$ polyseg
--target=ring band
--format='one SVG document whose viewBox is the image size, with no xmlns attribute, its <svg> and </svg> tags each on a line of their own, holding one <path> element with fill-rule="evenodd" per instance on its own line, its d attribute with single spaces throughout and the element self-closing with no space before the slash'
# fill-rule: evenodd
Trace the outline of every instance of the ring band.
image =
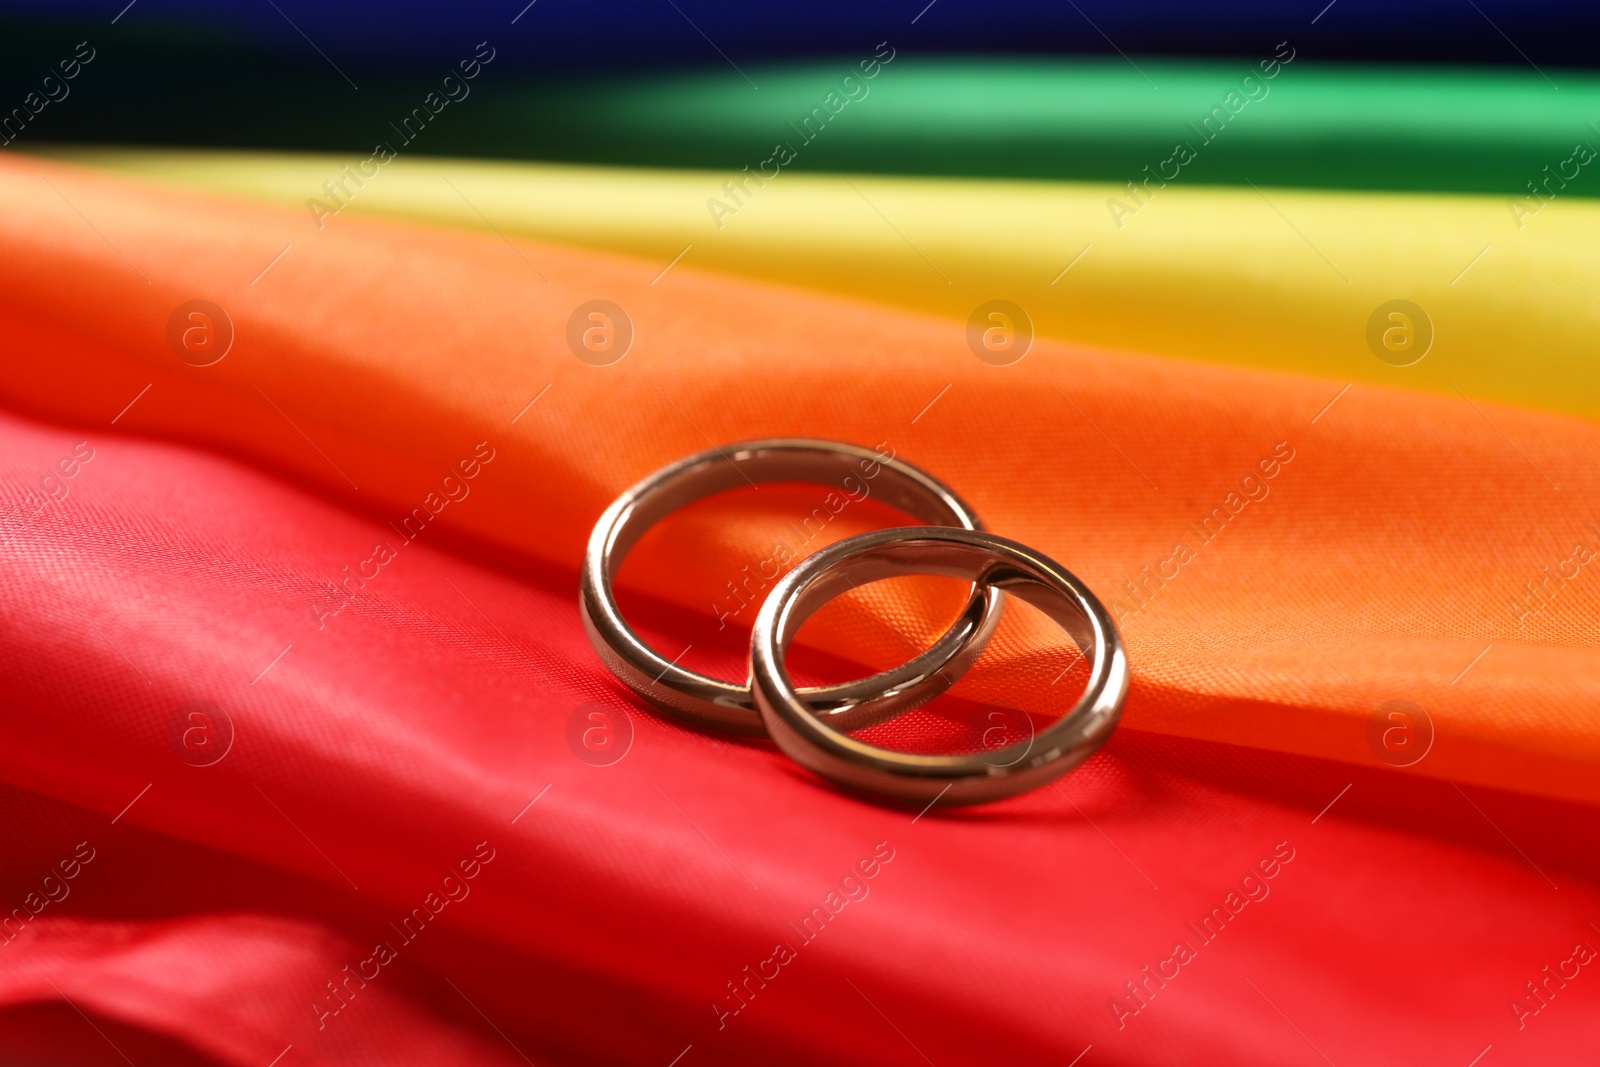
<svg viewBox="0 0 1600 1067">
<path fill-rule="evenodd" d="M 1017 542 L 979 531 L 930 527 L 887 529 L 850 537 L 823 549 L 796 565 L 773 589 L 758 614 L 752 634 L 751 683 L 757 707 L 775 744 L 795 761 L 840 785 L 920 803 L 958 805 L 998 800 L 1042 785 L 1078 765 L 1107 739 L 1120 717 L 1130 677 L 1120 635 L 1103 605 L 1075 576 L 1047 557 Z M 858 584 L 911 574 L 955 576 L 1017 596 L 1049 616 L 1070 635 L 1092 665 L 1086 690 L 1071 710 L 1038 734 L 994 752 L 977 755 L 920 755 L 885 749 L 855 740 L 828 723 L 827 711 L 818 712 L 793 685 L 783 660 L 789 643 L 803 622 L 829 599 Z"/>
<path fill-rule="evenodd" d="M 703 726 L 752 735 L 766 734 L 748 685 L 719 680 L 676 665 L 646 645 L 621 616 L 612 587 L 616 571 L 642 535 L 664 516 L 698 499 L 758 482 L 808 482 L 835 487 L 854 475 L 881 502 L 935 526 L 977 531 L 982 525 L 964 501 L 936 479 L 912 465 L 870 449 L 828 441 L 801 439 L 764 439 L 713 448 L 664 467 L 624 492 L 597 521 L 585 554 L 579 597 L 584 626 L 600 658 L 618 678 L 655 707 Z M 800 691 L 816 707 L 857 729 L 930 701 L 981 654 L 998 620 L 1004 597 L 998 590 L 975 584 L 968 602 L 954 625 L 925 651 L 898 668 L 852 682 Z"/>
</svg>

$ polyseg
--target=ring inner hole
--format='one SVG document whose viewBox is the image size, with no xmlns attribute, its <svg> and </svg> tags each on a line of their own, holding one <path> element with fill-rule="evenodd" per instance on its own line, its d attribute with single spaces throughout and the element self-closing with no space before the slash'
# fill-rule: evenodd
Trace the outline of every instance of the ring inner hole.
<svg viewBox="0 0 1600 1067">
<path fill-rule="evenodd" d="M 1087 688 L 1093 663 L 1062 625 L 1020 596 L 1007 596 L 1000 624 L 980 657 L 946 692 L 927 703 L 881 723 L 846 732 L 862 742 L 893 751 L 924 755 L 965 755 L 1002 750 L 1037 736 L 1073 708 Z M 921 576 L 877 579 L 825 604 L 799 626 L 797 639 L 845 596 L 863 596 L 877 589 L 929 577 Z M 784 662 L 792 681 L 798 685 L 814 684 L 816 675 L 804 670 L 803 650 L 792 644 Z M 961 601 L 970 585 L 958 578 L 937 578 Z"/>
<path fill-rule="evenodd" d="M 671 512 L 644 533 L 615 572 L 614 588 L 618 605 L 632 629 L 664 658 L 708 676 L 739 682 L 747 679 L 750 630 L 762 602 L 779 579 L 804 557 L 843 538 L 871 530 L 925 522 L 882 503 L 870 494 L 848 493 L 842 487 L 808 483 L 765 483 L 708 496 Z M 921 653 L 954 623 L 966 602 L 970 583 L 931 576 L 916 576 L 839 597 L 823 607 L 791 652 L 791 669 L 807 672 L 800 685 L 843 683 L 893 668 Z"/>
</svg>

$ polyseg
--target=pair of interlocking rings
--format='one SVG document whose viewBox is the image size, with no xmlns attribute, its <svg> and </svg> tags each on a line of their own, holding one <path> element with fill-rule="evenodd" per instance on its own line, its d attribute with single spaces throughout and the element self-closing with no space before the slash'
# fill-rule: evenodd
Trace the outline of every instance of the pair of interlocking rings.
<svg viewBox="0 0 1600 1067">
<path fill-rule="evenodd" d="M 1077 578 L 1048 557 L 1024 545 L 986 532 L 968 504 L 938 480 L 909 463 L 854 445 L 807 439 L 765 439 L 714 448 L 667 466 L 625 491 L 602 515 L 589 539 L 578 596 L 585 626 L 600 658 L 617 677 L 656 708 L 703 727 L 750 735 L 767 735 L 794 761 L 848 788 L 930 805 L 974 804 L 1012 796 L 1051 781 L 1078 765 L 1106 740 L 1120 716 L 1130 677 L 1120 636 L 1104 606 Z M 836 487 L 852 476 L 876 478 L 879 500 L 929 525 L 881 529 L 843 539 L 799 561 L 772 587 L 753 625 L 748 683 L 739 685 L 689 670 L 651 650 L 622 618 L 612 587 L 617 568 L 645 532 L 662 518 L 695 500 L 758 482 L 806 482 Z M 999 621 L 1007 593 L 1034 606 L 1068 633 L 1090 665 L 1086 688 L 1071 710 L 1042 730 L 1000 749 L 978 754 L 933 755 L 905 753 L 864 743 L 849 734 L 921 706 L 945 691 L 978 659 Z M 912 574 L 948 575 L 972 582 L 968 602 L 954 625 L 926 650 L 903 665 L 858 681 L 815 688 L 795 688 L 784 661 L 788 645 L 805 620 L 830 599 L 863 583 Z"/>
</svg>

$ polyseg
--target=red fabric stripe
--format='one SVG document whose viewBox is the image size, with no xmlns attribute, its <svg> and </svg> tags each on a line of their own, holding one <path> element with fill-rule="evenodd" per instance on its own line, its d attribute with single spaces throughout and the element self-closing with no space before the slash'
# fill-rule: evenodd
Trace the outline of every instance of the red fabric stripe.
<svg viewBox="0 0 1600 1067">
<path fill-rule="evenodd" d="M 391 987 L 407 1003 L 388 1035 L 445 1031 L 464 1059 L 506 1062 L 506 1047 L 439 979 L 458 980 L 509 1039 L 537 1060 L 665 1063 L 692 1044 L 682 1063 L 996 1063 L 1092 1062 L 1233 1063 L 1466 1063 L 1491 1043 L 1495 1064 L 1571 1062 L 1591 1047 L 1600 979 L 1586 966 L 1518 1031 L 1510 1001 L 1582 941 L 1600 944 L 1596 825 L 1591 809 L 1264 752 L 1126 731 L 1061 786 L 981 810 L 923 816 L 838 795 L 763 745 L 700 735 L 629 705 L 596 662 L 576 621 L 573 573 L 529 568 L 515 574 L 473 563 L 471 546 L 412 543 L 319 631 L 307 604 L 315 589 L 394 532 L 233 462 L 180 446 L 90 435 L 94 458 L 78 470 L 66 498 L 5 521 L 0 609 L 8 729 L 0 773 L 12 785 L 99 812 L 91 831 L 54 817 L 9 820 L 7 906 L 17 904 L 86 835 L 102 853 L 73 882 L 79 888 L 1 949 L 9 1003 L 39 1001 L 38 975 L 71 975 L 105 938 L 130 938 L 160 956 L 171 1003 L 141 1006 L 102 981 L 73 985 L 95 1011 L 175 1036 L 225 1062 L 259 1066 L 278 1038 L 316 1057 L 316 971 L 418 906 L 485 840 L 494 851 L 462 901 L 450 902 L 329 1030 L 376 1016 Z M 86 434 L 0 417 L 2 507 Z M 236 727 L 232 750 L 211 767 L 184 763 L 167 739 L 172 711 L 197 698 L 220 704 Z M 572 710 L 594 700 L 631 717 L 637 736 L 625 759 L 604 769 L 579 761 L 565 741 Z M 221 855 L 323 887 L 302 899 L 275 889 L 251 899 L 248 877 L 219 878 L 214 892 L 164 897 L 150 885 L 206 883 Z M 894 854 L 809 944 L 792 927 L 874 849 Z M 1119 1030 L 1112 999 L 1184 939 L 1197 954 Z M 120 876 L 88 891 L 121 847 L 171 840 L 161 877 L 124 896 Z M 782 940 L 796 955 L 720 1031 L 712 1003 Z M 1276 850 L 1294 853 L 1208 944 L 1191 929 Z M 274 1008 L 220 1015 L 186 992 L 179 965 L 216 990 Z M 418 1037 L 387 1047 L 389 1063 L 439 1061 L 437 1046 Z"/>
</svg>

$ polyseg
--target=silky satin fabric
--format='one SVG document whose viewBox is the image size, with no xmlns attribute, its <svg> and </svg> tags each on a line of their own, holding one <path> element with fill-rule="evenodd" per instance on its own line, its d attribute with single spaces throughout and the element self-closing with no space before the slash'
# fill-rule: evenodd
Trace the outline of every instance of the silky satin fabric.
<svg viewBox="0 0 1600 1067">
<path fill-rule="evenodd" d="M 478 1036 L 375 981 L 370 992 L 353 982 L 349 988 L 362 1000 L 345 1027 L 319 1031 L 307 1041 L 308 994 L 321 990 L 327 980 L 344 978 L 341 968 L 371 952 L 321 926 L 253 913 L 114 922 L 52 917 L 31 920 L 14 941 L 0 985 L 0 1005 L 13 1006 L 68 1001 L 76 1008 L 170 1040 L 178 1047 L 146 1050 L 147 1062 L 171 1063 L 174 1051 L 191 1050 L 210 1063 L 247 1064 L 298 1049 L 301 1063 L 447 1063 L 508 1065 L 525 1062 L 491 1034 Z M 16 1056 L 21 1031 L 34 1030 L 53 1054 L 61 1054 L 60 1034 L 83 1028 L 83 1020 L 40 1020 L 8 1018 L 6 1049 Z M 192 854 L 181 872 L 194 877 L 205 869 Z M 122 1043 L 105 1038 L 120 1052 Z"/>
<path fill-rule="evenodd" d="M 1395 66 L 1326 64 L 1311 38 L 1278 34 L 1230 49 L 1238 58 L 1196 60 L 1111 56 L 1035 59 L 928 56 L 900 37 L 843 53 L 833 61 L 749 69 L 756 92 L 725 68 L 564 80 L 538 88 L 494 87 L 428 132 L 450 144 L 421 151 L 593 162 L 754 171 L 782 143 L 794 156 L 778 160 L 792 170 L 1140 182 L 1158 173 L 1177 183 L 1526 194 L 1581 141 L 1600 151 L 1600 76 L 1589 70 Z M 1569 164 L 1560 195 L 1596 196 L 1600 180 Z M 377 123 L 371 137 L 390 142 L 389 132 Z M 1169 161 L 1184 144 L 1194 158 Z"/>
<path fill-rule="evenodd" d="M 292 475 L 402 532 L 402 520 L 426 504 L 432 529 L 557 567 L 574 568 L 594 519 L 619 490 L 660 465 L 715 443 L 769 435 L 813 436 L 874 444 L 936 472 L 969 499 L 992 529 L 1051 553 L 1102 595 L 1122 623 L 1134 676 L 1127 727 L 1377 766 L 1367 730 L 1376 708 L 1399 698 L 1423 707 L 1437 733 L 1429 754 L 1408 773 L 1590 802 L 1600 796 L 1594 581 L 1572 557 L 1596 536 L 1598 428 L 1570 417 L 1331 380 L 1106 353 L 1041 340 L 1022 362 L 1002 369 L 977 360 L 957 324 L 657 264 L 511 239 L 352 218 L 312 233 L 298 209 L 201 197 L 64 166 L 22 161 L 5 168 L 1 322 L 19 349 L 51 352 L 51 359 L 10 364 L 0 387 L 8 404 L 55 418 L 209 444 Z M 677 633 L 730 635 L 728 589 L 824 502 L 780 493 L 712 502 L 641 547 L 626 584 L 688 610 Z M 863 589 L 805 638 L 810 646 L 877 667 L 904 659 L 929 636 L 931 593 L 892 610 L 884 593 Z M 200 369 L 177 360 L 163 336 L 174 309 L 202 294 L 227 308 L 238 337 L 223 361 Z M 627 308 L 637 339 L 622 361 L 600 368 L 576 358 L 565 337 L 574 308 L 600 296 Z M 996 669 L 972 681 L 974 698 L 1028 705 L 1040 695 L 1004 671 L 1046 638 L 1026 628 L 994 649 Z M 439 505 L 442 480 L 485 447 L 497 455 L 469 499 Z M 873 524 L 868 509 L 831 509 L 830 539 Z M 301 609 L 318 624 L 327 613 L 310 594 Z"/>
<path fill-rule="evenodd" d="M 1094 185 L 914 180 L 785 174 L 749 194 L 734 213 L 712 215 L 707 202 L 738 203 L 721 186 L 736 175 L 400 158 L 358 187 L 341 169 L 357 160 L 332 156 L 78 149 L 66 158 L 121 172 L 296 204 L 308 238 L 364 212 L 433 221 L 619 251 L 653 261 L 655 271 L 700 266 L 903 307 L 965 322 L 982 302 L 1005 297 L 1023 308 L 1040 334 L 1090 344 L 1323 375 L 1339 383 L 1369 382 L 1600 417 L 1600 384 L 1591 368 L 1592 338 L 1600 328 L 1600 204 L 1559 197 L 1532 213 L 1513 213 L 1506 198 L 1170 188 L 1115 221 L 1106 203 L 1120 191 Z M 1431 349 L 1414 366 L 1393 366 L 1377 358 L 1368 340 L 1369 321 L 1381 306 L 1398 298 L 1421 306 L 1434 331 Z M 322 183 L 342 180 L 349 195 L 340 213 Z"/>
<path fill-rule="evenodd" d="M 365 158 L 380 141 L 403 153 L 750 171 L 817 171 L 1098 181 L 1118 186 L 1152 178 L 1177 184 L 1472 192 L 1499 197 L 1530 195 L 1530 182 L 1558 200 L 1600 193 L 1591 163 L 1570 162 L 1578 142 L 1600 150 L 1600 74 L 1557 67 L 1547 52 L 1534 67 L 1335 65 L 1318 39 L 1286 32 L 1229 38 L 1233 58 L 1197 60 L 1112 56 L 980 58 L 931 54 L 917 38 L 886 29 L 849 41 L 826 60 L 669 68 L 572 62 L 570 52 L 523 73 L 533 48 L 561 54 L 548 27 L 510 39 L 487 29 L 440 42 L 452 51 L 430 71 L 405 79 L 394 70 L 351 71 L 355 92 L 333 70 L 265 63 L 257 50 L 238 55 L 219 43 L 119 40 L 91 66 L 67 105 L 51 107 L 18 143 L 35 149 L 59 141 L 336 151 Z M 474 79 L 445 84 L 440 80 L 486 36 L 482 54 L 495 56 Z M 32 46 L 39 58 L 16 67 L 53 65 L 59 36 Z M 660 14 L 692 34 L 673 9 L 662 4 Z M 557 11 L 535 8 L 521 26 Z"/>
<path fill-rule="evenodd" d="M 231 1067 L 280 1063 L 507 1064 L 703 1064 L 1064 1063 L 1086 1052 L 1103 1062 L 1191 1064 L 1468 1062 L 1491 1044 L 1497 1064 L 1573 1063 L 1592 1043 L 1590 966 L 1544 1005 L 1523 988 L 1600 938 L 1587 923 L 1600 907 L 1600 846 L 1591 808 L 1341 764 L 1124 730 L 1066 781 L 979 811 L 922 813 L 850 798 L 819 784 L 765 743 L 703 735 L 638 707 L 593 657 L 575 610 L 570 567 L 483 567 L 435 529 L 404 545 L 381 519 L 352 513 L 228 458 L 94 424 L 41 425 L 0 414 L 0 492 L 8 509 L 0 587 L 8 730 L 0 755 L 5 906 L 53 896 L 0 943 L 2 1032 L 93 1036 L 75 1011 L 37 1012 L 66 999 L 144 1063 L 122 1028 L 137 1028 Z M 581 762 L 568 740 L 572 716 L 597 707 L 633 724 L 633 746 L 611 767 Z M 305 604 L 376 542 L 395 543 L 397 558 L 319 630 Z M 232 746 L 206 766 L 172 732 L 173 717 L 192 700 L 212 701 L 232 723 Z M 64 496 L 20 516 L 9 512 L 43 471 L 87 447 Z M 464 510 L 519 491 L 501 472 L 527 460 L 510 445 L 481 474 Z M 652 640 L 679 633 L 680 609 L 643 601 L 633 617 Z M 43 879 L 88 844 L 66 896 Z M 379 943 L 397 958 L 374 968 Z"/>
</svg>

